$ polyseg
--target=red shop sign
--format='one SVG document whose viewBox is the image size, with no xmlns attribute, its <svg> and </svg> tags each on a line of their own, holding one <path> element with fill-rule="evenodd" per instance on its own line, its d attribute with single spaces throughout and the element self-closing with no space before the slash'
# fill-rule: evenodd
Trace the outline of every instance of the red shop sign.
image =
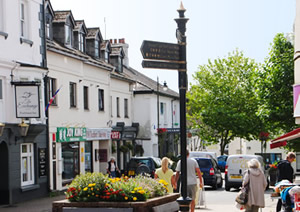
<svg viewBox="0 0 300 212">
<path fill-rule="evenodd" d="M 111 139 L 120 139 L 120 132 L 116 131 L 111 131 Z"/>
</svg>

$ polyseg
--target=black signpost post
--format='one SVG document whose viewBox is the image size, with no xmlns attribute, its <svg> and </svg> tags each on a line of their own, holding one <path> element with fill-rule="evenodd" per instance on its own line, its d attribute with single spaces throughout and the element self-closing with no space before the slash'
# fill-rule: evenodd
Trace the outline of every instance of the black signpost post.
<svg viewBox="0 0 300 212">
<path fill-rule="evenodd" d="M 171 69 L 178 70 L 178 74 L 180 101 L 180 134 L 181 156 L 181 197 L 177 201 L 180 206 L 180 211 L 189 211 L 189 205 L 192 199 L 187 196 L 187 164 L 186 149 L 187 145 L 186 138 L 186 96 L 187 84 L 186 51 L 186 38 L 185 34 L 186 28 L 186 24 L 189 19 L 184 17 L 185 9 L 181 2 L 180 8 L 177 10 L 179 14 L 179 18 L 175 19 L 178 27 L 176 31 L 176 35 L 178 44 L 167 43 L 151 41 L 144 41 L 141 47 L 141 51 L 143 56 L 145 60 L 141 63 L 144 68 L 148 68 Z"/>
</svg>

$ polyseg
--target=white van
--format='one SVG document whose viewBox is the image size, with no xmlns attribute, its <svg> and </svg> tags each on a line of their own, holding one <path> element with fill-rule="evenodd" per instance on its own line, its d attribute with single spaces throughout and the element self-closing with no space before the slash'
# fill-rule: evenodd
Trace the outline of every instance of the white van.
<svg viewBox="0 0 300 212">
<path fill-rule="evenodd" d="M 191 158 L 206 157 L 211 157 L 217 161 L 217 157 L 215 152 L 210 152 L 193 151 L 189 152 L 189 157 Z"/>
<path fill-rule="evenodd" d="M 252 159 L 255 158 L 259 161 L 261 165 L 261 169 L 262 169 L 266 177 L 268 184 L 267 189 L 269 185 L 268 174 L 268 173 L 265 169 L 264 161 L 263 160 L 262 156 L 258 155 L 230 155 L 227 159 L 225 169 L 225 190 L 229 192 L 231 188 L 238 188 L 242 186 L 243 176 L 244 171 L 248 169 L 248 167 L 247 162 Z"/>
</svg>

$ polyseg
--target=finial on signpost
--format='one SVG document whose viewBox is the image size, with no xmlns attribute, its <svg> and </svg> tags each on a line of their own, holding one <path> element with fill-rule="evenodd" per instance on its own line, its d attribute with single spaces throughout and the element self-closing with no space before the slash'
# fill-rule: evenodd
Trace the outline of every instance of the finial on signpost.
<svg viewBox="0 0 300 212">
<path fill-rule="evenodd" d="M 184 17 L 184 14 L 186 10 L 183 5 L 182 1 L 181 0 L 180 7 L 177 11 L 179 12 L 179 17 Z"/>
</svg>

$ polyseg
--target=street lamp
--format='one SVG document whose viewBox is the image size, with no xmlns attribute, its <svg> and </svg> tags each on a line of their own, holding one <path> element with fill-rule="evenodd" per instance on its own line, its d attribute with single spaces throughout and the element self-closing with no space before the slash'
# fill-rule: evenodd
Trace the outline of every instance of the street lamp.
<svg viewBox="0 0 300 212">
<path fill-rule="evenodd" d="M 29 125 L 25 123 L 24 124 L 24 119 L 22 119 L 22 121 L 18 126 L 20 127 L 19 130 L 21 136 L 24 137 L 26 136 L 29 128 Z"/>
</svg>

